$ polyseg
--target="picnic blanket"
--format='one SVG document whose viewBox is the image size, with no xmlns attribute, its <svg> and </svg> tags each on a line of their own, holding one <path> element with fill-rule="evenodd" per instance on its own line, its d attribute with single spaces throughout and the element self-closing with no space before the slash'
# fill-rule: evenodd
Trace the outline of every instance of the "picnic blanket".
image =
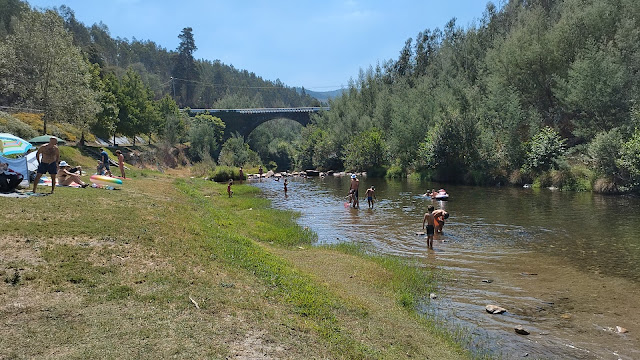
<svg viewBox="0 0 640 360">
<path fill-rule="evenodd" d="M 26 198 L 34 196 L 46 196 L 50 194 L 46 193 L 34 193 L 30 191 L 20 192 L 22 191 L 15 191 L 17 192 L 5 193 L 0 193 L 0 197 L 13 198 Z"/>
<path fill-rule="evenodd" d="M 39 184 L 37 185 L 52 186 L 52 182 L 51 178 L 46 176 L 42 176 L 40 179 Z M 73 182 L 69 185 L 65 186 L 57 184 L 55 185 L 58 187 L 64 187 L 81 188 L 81 185 L 74 182 Z"/>
</svg>

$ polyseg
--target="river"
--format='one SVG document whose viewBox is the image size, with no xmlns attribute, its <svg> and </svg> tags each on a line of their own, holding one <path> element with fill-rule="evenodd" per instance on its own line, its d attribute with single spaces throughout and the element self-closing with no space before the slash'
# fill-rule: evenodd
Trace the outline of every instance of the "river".
<svg viewBox="0 0 640 360">
<path fill-rule="evenodd" d="M 350 178 L 344 177 L 290 178 L 289 192 L 285 197 L 282 183 L 270 179 L 251 183 L 261 188 L 274 207 L 301 212 L 299 223 L 317 232 L 319 244 L 350 242 L 366 244 L 379 253 L 414 258 L 443 272 L 445 279 L 434 300 L 425 300 L 420 310 L 431 314 L 452 330 L 466 333 L 473 351 L 499 356 L 506 359 L 528 358 L 597 359 L 640 359 L 640 198 L 625 196 L 604 196 L 588 193 L 562 192 L 545 189 L 497 188 L 446 186 L 451 199 L 445 202 L 432 200 L 421 196 L 428 188 L 440 189 L 441 184 L 366 178 L 361 180 L 361 209 L 354 209 L 344 204 Z M 416 235 L 422 228 L 422 216 L 430 203 L 451 213 L 442 235 L 436 234 L 433 250 L 427 250 L 425 237 Z M 363 190 L 371 185 L 375 186 L 378 200 L 373 209 L 368 209 Z M 489 315 L 484 309 L 490 303 L 507 309 L 506 314 Z M 531 333 L 525 336 L 514 333 L 514 325 L 521 325 Z M 616 327 L 627 329 L 621 334 Z"/>
</svg>

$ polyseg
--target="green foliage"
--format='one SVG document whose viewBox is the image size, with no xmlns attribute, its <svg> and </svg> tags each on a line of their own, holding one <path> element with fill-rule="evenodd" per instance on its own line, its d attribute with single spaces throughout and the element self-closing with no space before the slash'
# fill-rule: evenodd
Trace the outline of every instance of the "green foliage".
<svg viewBox="0 0 640 360">
<path fill-rule="evenodd" d="M 98 110 L 95 91 L 90 87 L 90 69 L 79 49 L 74 46 L 72 36 L 65 30 L 63 21 L 56 12 L 49 10 L 44 12 L 30 11 L 23 13 L 14 30 L 0 45 L 0 93 L 11 99 L 17 99 L 23 103 L 44 110 L 44 132 L 48 133 L 47 124 L 50 121 L 79 123 L 95 116 Z"/>
<path fill-rule="evenodd" d="M 191 126 L 189 130 L 189 135 L 190 147 L 189 152 L 193 160 L 199 161 L 205 158 L 205 154 L 207 154 L 211 157 L 216 157 L 224 133 L 225 125 L 220 118 L 212 116 L 208 114 L 199 114 L 193 118 Z"/>
<path fill-rule="evenodd" d="M 401 166 L 396 164 L 397 165 L 393 165 L 388 168 L 385 176 L 388 178 L 394 179 L 398 179 L 406 177 L 406 172 Z"/>
<path fill-rule="evenodd" d="M 4 112 L 0 112 L 0 133 L 4 132 L 9 133 L 24 139 L 28 140 L 38 135 L 37 131 L 35 131 L 32 127 L 16 118 Z"/>
<path fill-rule="evenodd" d="M 602 175 L 614 179 L 620 175 L 620 170 L 618 166 L 618 161 L 623 141 L 623 135 L 619 129 L 612 129 L 611 131 L 598 133 L 589 145 L 588 152 L 594 165 L 594 167 L 598 175 Z"/>
<path fill-rule="evenodd" d="M 561 138 L 557 131 L 549 127 L 543 127 L 532 139 L 528 145 L 527 157 L 523 169 L 528 172 L 539 173 L 558 168 L 558 163 L 565 154 L 565 144 L 566 140 Z"/>
<path fill-rule="evenodd" d="M 239 174 L 239 168 L 227 166 L 218 166 L 209 173 L 209 178 L 214 181 L 219 182 L 226 182 L 229 180 L 241 180 Z"/>
<path fill-rule="evenodd" d="M 302 129 L 300 138 L 295 144 L 297 154 L 295 160 L 296 168 L 302 170 L 313 169 L 314 165 L 313 158 L 314 158 L 316 145 L 326 136 L 326 132 L 314 125 L 310 125 Z"/>
<path fill-rule="evenodd" d="M 626 142 L 622 146 L 620 150 L 620 157 L 618 162 L 618 166 L 625 170 L 628 175 L 627 183 L 637 189 L 640 185 L 640 130 L 636 130 L 632 137 Z"/>
<path fill-rule="evenodd" d="M 224 166 L 237 167 L 249 165 L 253 165 L 259 163 L 259 158 L 257 154 L 249 148 L 249 145 L 245 143 L 242 136 L 236 134 L 228 139 L 222 146 L 218 160 L 218 164 Z"/>
<path fill-rule="evenodd" d="M 428 168 L 433 168 L 436 172 L 436 179 L 444 181 L 462 182 L 468 173 L 476 164 L 479 159 L 477 146 L 478 142 L 478 131 L 475 125 L 470 119 L 456 115 L 450 115 L 441 119 L 436 126 L 427 136 L 424 142 L 420 144 L 420 153 L 423 160 Z"/>
<path fill-rule="evenodd" d="M 388 147 L 385 142 L 382 131 L 374 128 L 354 137 L 345 149 L 344 163 L 346 171 L 364 171 L 372 173 L 388 165 L 389 151 Z"/>
</svg>

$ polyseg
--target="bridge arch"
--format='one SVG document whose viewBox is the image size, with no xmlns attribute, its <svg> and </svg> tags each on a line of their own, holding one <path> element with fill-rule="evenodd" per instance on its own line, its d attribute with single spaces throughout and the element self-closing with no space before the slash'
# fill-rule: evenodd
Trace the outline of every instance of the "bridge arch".
<svg viewBox="0 0 640 360">
<path fill-rule="evenodd" d="M 203 113 L 218 117 L 226 124 L 224 138 L 226 139 L 236 132 L 246 138 L 256 128 L 260 125 L 268 121 L 281 118 L 289 119 L 297 122 L 304 126 L 310 122 L 311 114 L 330 110 L 330 107 L 303 107 L 299 108 L 266 108 L 244 109 L 194 109 L 188 110 L 191 116 Z"/>
</svg>

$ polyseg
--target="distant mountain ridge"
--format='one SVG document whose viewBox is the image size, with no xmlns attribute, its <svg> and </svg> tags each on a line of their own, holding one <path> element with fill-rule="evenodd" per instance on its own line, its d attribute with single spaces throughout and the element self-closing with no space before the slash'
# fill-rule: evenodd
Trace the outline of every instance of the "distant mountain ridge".
<svg viewBox="0 0 640 360">
<path fill-rule="evenodd" d="M 306 89 L 303 91 L 308 95 L 324 103 L 328 102 L 329 100 L 337 97 L 342 96 L 343 92 L 347 90 L 343 89 L 338 89 L 336 90 L 319 92 Z M 293 87 L 297 92 L 301 94 L 304 88 L 298 87 Z"/>
</svg>

